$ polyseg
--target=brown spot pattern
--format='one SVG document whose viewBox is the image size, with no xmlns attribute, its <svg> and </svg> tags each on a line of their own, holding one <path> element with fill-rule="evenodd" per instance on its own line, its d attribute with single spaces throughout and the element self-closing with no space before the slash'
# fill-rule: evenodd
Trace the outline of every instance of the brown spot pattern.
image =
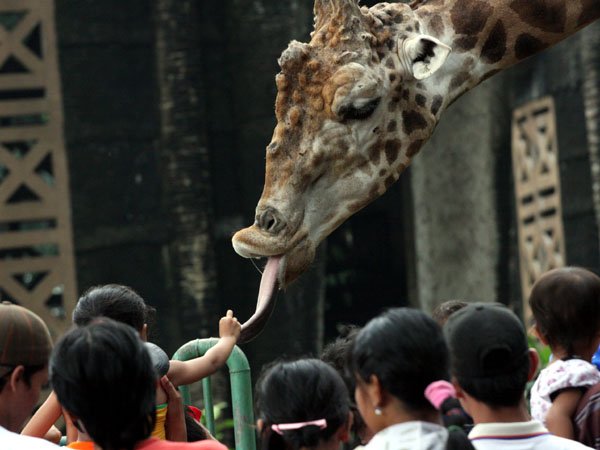
<svg viewBox="0 0 600 450">
<path fill-rule="evenodd" d="M 288 82 L 286 77 L 283 73 L 279 73 L 276 77 L 276 83 L 277 89 L 281 91 L 285 90 L 288 86 Z"/>
<path fill-rule="evenodd" d="M 418 111 L 403 111 L 402 115 L 403 117 L 403 128 L 405 133 L 409 135 L 416 130 L 425 128 L 428 125 L 425 119 Z"/>
<path fill-rule="evenodd" d="M 429 23 L 429 26 L 432 30 L 437 36 L 441 36 L 445 32 L 443 20 L 441 19 L 440 15 L 434 15 L 431 19 Z"/>
<path fill-rule="evenodd" d="M 578 27 L 588 24 L 588 23 L 599 15 L 600 3 L 596 0 L 582 0 L 582 11 L 578 19 Z"/>
<path fill-rule="evenodd" d="M 457 51 L 468 51 L 474 48 L 478 41 L 478 36 L 461 36 L 454 40 L 452 47 L 454 49 Z"/>
<path fill-rule="evenodd" d="M 532 0 L 513 0 L 510 4 L 510 8 L 516 13 L 522 21 L 531 26 L 547 32 L 561 33 L 564 32 L 566 21 L 566 2 L 562 1 Z"/>
<path fill-rule="evenodd" d="M 314 72 L 318 70 L 320 67 L 320 63 L 316 60 L 311 60 L 307 65 L 308 69 Z"/>
<path fill-rule="evenodd" d="M 381 151 L 382 143 L 381 141 L 377 141 L 369 148 L 368 153 L 369 159 L 373 164 L 378 165 L 380 160 Z"/>
<path fill-rule="evenodd" d="M 451 11 L 451 17 L 455 32 L 458 34 L 475 35 L 483 30 L 487 21 L 493 10 L 492 6 L 490 6 L 490 2 L 479 0 L 467 0 L 463 1 L 457 2 Z"/>
<path fill-rule="evenodd" d="M 424 140 L 416 140 L 410 145 L 407 151 L 407 155 L 410 159 L 411 158 L 419 152 L 424 142 Z"/>
<path fill-rule="evenodd" d="M 396 181 L 394 177 L 395 176 L 390 175 L 385 179 L 384 184 L 386 190 Z"/>
<path fill-rule="evenodd" d="M 392 132 L 396 131 L 397 127 L 397 124 L 395 120 L 391 120 L 388 124 L 387 128 L 387 132 Z"/>
<path fill-rule="evenodd" d="M 392 73 L 390 75 L 389 73 L 389 78 L 390 82 L 394 82 L 396 79 L 396 75 Z"/>
<path fill-rule="evenodd" d="M 507 37 L 504 24 L 500 20 L 496 22 L 484 44 L 481 52 L 481 56 L 484 61 L 489 64 L 496 63 L 501 60 L 506 53 L 507 47 Z"/>
<path fill-rule="evenodd" d="M 517 37 L 515 45 L 515 54 L 518 59 L 522 59 L 534 54 L 542 50 L 548 46 L 535 37 L 527 33 L 523 33 Z"/>
<path fill-rule="evenodd" d="M 392 164 L 397 158 L 399 154 L 401 145 L 400 141 L 396 139 L 391 140 L 387 140 L 385 143 L 385 153 L 388 164 Z"/>
<path fill-rule="evenodd" d="M 461 72 L 463 73 L 458 73 L 451 81 L 449 86 L 449 90 L 452 91 L 460 87 L 469 80 L 469 74 L 465 72 Z"/>
<path fill-rule="evenodd" d="M 426 97 L 421 94 L 417 94 L 415 97 L 415 101 L 420 107 L 424 107 L 426 102 Z"/>
<path fill-rule="evenodd" d="M 431 113 L 435 116 L 438 112 L 442 104 L 443 98 L 439 95 L 435 95 L 433 99 L 431 107 Z"/>
</svg>

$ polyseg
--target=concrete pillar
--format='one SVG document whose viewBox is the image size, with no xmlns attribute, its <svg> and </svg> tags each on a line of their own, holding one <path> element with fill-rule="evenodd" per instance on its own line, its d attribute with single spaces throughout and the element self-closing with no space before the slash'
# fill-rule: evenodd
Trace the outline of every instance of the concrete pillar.
<svg viewBox="0 0 600 450">
<path fill-rule="evenodd" d="M 461 98 L 446 111 L 432 138 L 413 162 L 411 174 L 414 210 L 415 257 L 418 303 L 424 310 L 429 311 L 438 303 L 451 299 L 486 301 L 496 300 L 498 277 L 496 268 L 499 254 L 499 239 L 495 184 L 496 155 L 498 151 L 510 153 L 510 148 L 501 144 L 506 140 L 501 135 L 510 135 L 509 118 L 503 106 L 502 78 L 497 77 L 487 81 Z"/>
</svg>

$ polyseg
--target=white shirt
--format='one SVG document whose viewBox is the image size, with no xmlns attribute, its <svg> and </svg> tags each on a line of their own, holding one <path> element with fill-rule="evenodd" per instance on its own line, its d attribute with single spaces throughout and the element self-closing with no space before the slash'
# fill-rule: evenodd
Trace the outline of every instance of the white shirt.
<svg viewBox="0 0 600 450">
<path fill-rule="evenodd" d="M 552 394 L 564 389 L 571 388 L 587 388 L 600 382 L 600 373 L 594 365 L 587 361 L 573 358 L 565 361 L 561 360 L 557 360 L 541 371 L 531 390 L 530 404 L 532 417 L 537 420 L 545 423 L 547 414 L 552 405 Z"/>
<path fill-rule="evenodd" d="M 526 422 L 500 423 L 485 423 L 475 425 L 469 434 L 469 437 L 477 450 L 494 450 L 498 449 L 513 450 L 585 450 L 590 448 L 578 442 L 552 435 L 540 422 L 533 420 Z"/>
<path fill-rule="evenodd" d="M 0 426 L 0 450 L 58 450 L 61 448 L 43 439 L 26 436 L 11 432 Z"/>
<path fill-rule="evenodd" d="M 448 437 L 448 431 L 442 426 L 428 422 L 416 421 L 411 421 L 390 426 L 379 432 L 371 439 L 367 445 L 357 447 L 356 450 L 445 450 Z"/>
</svg>

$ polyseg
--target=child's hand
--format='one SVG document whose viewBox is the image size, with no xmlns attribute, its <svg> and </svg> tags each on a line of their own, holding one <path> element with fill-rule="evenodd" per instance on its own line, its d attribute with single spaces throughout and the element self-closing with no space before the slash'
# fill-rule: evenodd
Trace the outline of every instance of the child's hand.
<svg viewBox="0 0 600 450">
<path fill-rule="evenodd" d="M 233 315 L 233 310 L 228 310 L 225 317 L 221 317 L 219 324 L 219 336 L 222 338 L 229 337 L 233 337 L 237 341 L 241 331 L 241 326 L 237 319 Z"/>
</svg>

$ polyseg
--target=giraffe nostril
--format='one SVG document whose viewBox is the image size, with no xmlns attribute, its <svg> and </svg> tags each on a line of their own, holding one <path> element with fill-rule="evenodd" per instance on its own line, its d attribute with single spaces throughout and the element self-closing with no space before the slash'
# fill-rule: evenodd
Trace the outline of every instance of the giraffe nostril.
<svg viewBox="0 0 600 450">
<path fill-rule="evenodd" d="M 267 232 L 274 234 L 278 233 L 284 228 L 285 224 L 281 216 L 277 210 L 269 208 L 256 216 L 256 223 L 258 227 Z"/>
</svg>

